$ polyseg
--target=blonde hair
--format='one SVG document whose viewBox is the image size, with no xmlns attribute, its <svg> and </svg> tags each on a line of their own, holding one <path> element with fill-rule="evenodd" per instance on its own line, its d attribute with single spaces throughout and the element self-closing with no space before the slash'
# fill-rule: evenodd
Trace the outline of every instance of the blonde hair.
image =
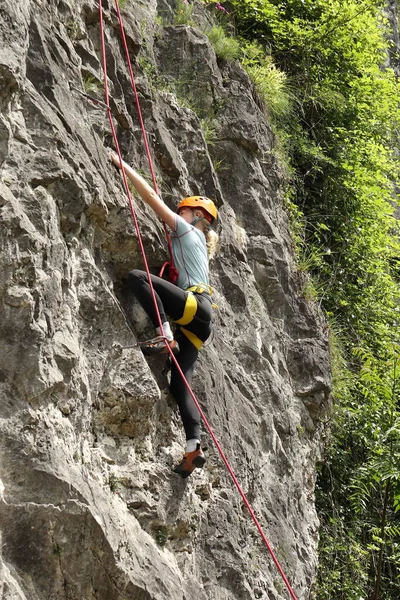
<svg viewBox="0 0 400 600">
<path fill-rule="evenodd" d="M 206 244 L 208 252 L 209 258 L 213 259 L 217 251 L 217 248 L 219 237 L 218 235 L 214 230 L 210 229 L 205 233 L 206 240 Z"/>
</svg>

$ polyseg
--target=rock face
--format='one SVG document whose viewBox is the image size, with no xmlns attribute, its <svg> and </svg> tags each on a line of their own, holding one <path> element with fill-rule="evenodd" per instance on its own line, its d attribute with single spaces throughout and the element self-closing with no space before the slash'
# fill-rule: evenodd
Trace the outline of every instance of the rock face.
<svg viewBox="0 0 400 600">
<path fill-rule="evenodd" d="M 102 100 L 102 80 L 98 8 L 95 0 L 3 0 L 0 9 L 0 211 L 0 516 L 2 547 L 0 558 L 0 597 L 4 600 L 216 600 L 285 599 L 289 595 L 206 432 L 203 440 L 209 447 L 206 467 L 184 482 L 170 471 L 181 455 L 184 437 L 174 402 L 169 396 L 163 360 L 146 361 L 137 349 L 123 349 L 151 333 L 146 316 L 124 289 L 123 278 L 130 269 L 142 266 L 136 235 L 119 175 L 109 162 L 105 148 L 112 143 L 106 112 L 77 93 L 76 88 Z M 287 217 L 282 207 L 282 178 L 274 152 L 274 137 L 241 67 L 218 59 L 205 34 L 193 26 L 167 24 L 174 14 L 173 2 L 129 0 L 122 10 L 146 126 L 163 199 L 172 206 L 184 195 L 201 193 L 215 198 L 220 208 L 220 250 L 211 267 L 216 302 L 214 339 L 202 350 L 194 382 L 195 392 L 299 599 L 310 599 L 316 569 L 318 526 L 314 505 L 315 466 L 322 446 L 323 417 L 329 407 L 329 365 L 327 333 L 317 307 L 303 297 L 304 282 L 294 267 Z M 104 6 L 110 102 L 125 159 L 149 173 L 114 10 L 106 0 Z M 139 200 L 136 206 L 150 265 L 160 265 L 165 256 L 162 227 Z M 206 24 L 210 16 L 197 6 L 198 23 Z"/>
</svg>

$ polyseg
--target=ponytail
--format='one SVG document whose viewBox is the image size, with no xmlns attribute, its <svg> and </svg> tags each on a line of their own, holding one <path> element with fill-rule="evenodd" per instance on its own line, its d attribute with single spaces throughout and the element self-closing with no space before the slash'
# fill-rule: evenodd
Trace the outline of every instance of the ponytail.
<svg viewBox="0 0 400 600">
<path fill-rule="evenodd" d="M 206 240 L 206 244 L 208 252 L 208 255 L 210 260 L 214 258 L 216 254 L 219 237 L 217 233 L 211 229 L 209 229 L 205 234 Z"/>
</svg>

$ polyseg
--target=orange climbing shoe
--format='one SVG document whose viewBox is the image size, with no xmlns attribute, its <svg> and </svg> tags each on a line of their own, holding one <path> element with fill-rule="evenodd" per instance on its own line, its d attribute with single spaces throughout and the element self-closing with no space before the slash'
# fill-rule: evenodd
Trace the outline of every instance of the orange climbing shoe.
<svg viewBox="0 0 400 600">
<path fill-rule="evenodd" d="M 147 342 L 139 344 L 144 355 L 149 356 L 161 354 L 168 354 L 169 352 L 168 348 L 164 341 L 164 338 L 155 338 L 154 340 L 150 340 Z M 174 339 L 170 341 L 167 341 L 173 353 L 176 354 L 179 352 L 179 346 L 177 341 Z"/>
<path fill-rule="evenodd" d="M 200 444 L 197 444 L 196 450 L 192 452 L 186 452 L 183 457 L 182 461 L 176 466 L 173 468 L 173 472 L 177 473 L 184 479 L 190 476 L 191 473 L 197 468 L 201 469 L 204 465 L 206 461 L 203 450 L 201 449 Z"/>
</svg>

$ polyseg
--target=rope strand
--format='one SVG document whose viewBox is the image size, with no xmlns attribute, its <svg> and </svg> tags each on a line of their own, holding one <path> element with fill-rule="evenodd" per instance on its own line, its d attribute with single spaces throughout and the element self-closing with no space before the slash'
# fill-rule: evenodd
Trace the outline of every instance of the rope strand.
<svg viewBox="0 0 400 600">
<path fill-rule="evenodd" d="M 198 401 L 184 375 L 170 346 L 164 337 L 164 340 L 171 358 L 199 412 L 203 422 L 211 437 L 246 507 L 277 569 L 283 580 L 292 599 L 297 600 L 296 596 L 250 504 L 206 417 Z M 130 191 L 128 186 L 125 172 L 122 166 L 123 162 L 110 108 L 107 110 L 114 141 L 120 163 L 124 186 L 128 198 L 132 216 L 136 231 L 154 304 L 160 326 L 162 336 L 164 336 L 161 320 L 149 270 L 147 259 Z M 137 103 L 139 118 L 147 154 L 153 179 L 154 187 L 157 191 L 154 172 L 141 111 L 132 69 L 119 7 L 118 0 L 115 0 L 116 9 L 118 14 L 124 46 L 128 59 L 132 85 Z M 109 107 L 109 94 L 107 76 L 104 27 L 103 18 L 102 0 L 99 0 L 100 20 L 102 47 L 102 57 L 105 82 L 105 104 Z"/>
</svg>

